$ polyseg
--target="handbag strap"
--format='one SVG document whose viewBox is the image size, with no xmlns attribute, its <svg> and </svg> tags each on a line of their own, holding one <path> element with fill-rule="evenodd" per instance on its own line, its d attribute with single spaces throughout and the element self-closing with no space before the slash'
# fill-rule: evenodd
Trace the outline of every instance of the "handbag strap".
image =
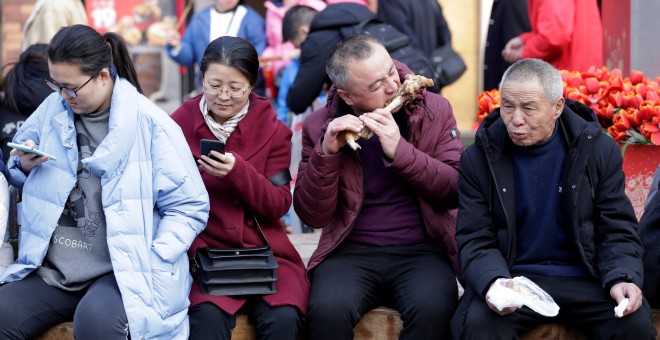
<svg viewBox="0 0 660 340">
<path fill-rule="evenodd" d="M 257 228 L 257 229 L 261 235 L 264 240 L 267 246 L 268 245 L 270 248 L 270 244 L 263 231 L 260 225 L 260 224 L 257 219 L 256 215 L 253 214 L 253 218 L 256 224 Z"/>
<path fill-rule="evenodd" d="M 268 179 L 271 183 L 277 187 L 280 187 L 291 182 L 292 178 L 290 174 L 289 169 L 286 169 L 274 175 Z M 265 242 L 270 247 L 269 242 L 265 235 L 255 214 L 253 214 L 253 218 L 256 224 L 258 230 Z"/>
</svg>

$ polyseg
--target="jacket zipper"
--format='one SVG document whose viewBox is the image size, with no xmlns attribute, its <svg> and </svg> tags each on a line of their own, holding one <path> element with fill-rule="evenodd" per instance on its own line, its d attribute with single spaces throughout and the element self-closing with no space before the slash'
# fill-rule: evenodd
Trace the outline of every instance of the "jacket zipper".
<svg viewBox="0 0 660 340">
<path fill-rule="evenodd" d="M 510 220 L 504 205 L 503 201 L 495 175 L 488 152 L 484 152 L 486 157 L 488 166 L 490 171 L 492 180 L 495 184 L 495 190 L 499 199 L 500 204 L 507 222 L 507 232 L 509 236 L 508 239 L 509 243 L 508 248 L 509 249 L 506 260 L 509 266 L 513 264 L 513 254 L 515 251 L 514 243 L 515 241 L 515 230 L 510 230 Z M 496 238 L 500 236 L 496 234 Z"/>
</svg>

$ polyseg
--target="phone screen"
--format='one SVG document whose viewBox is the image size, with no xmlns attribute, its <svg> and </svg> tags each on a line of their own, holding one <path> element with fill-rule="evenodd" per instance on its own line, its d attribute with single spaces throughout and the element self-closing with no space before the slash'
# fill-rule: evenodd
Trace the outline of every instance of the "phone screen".
<svg viewBox="0 0 660 340">
<path fill-rule="evenodd" d="M 225 144 L 222 142 L 218 140 L 204 139 L 200 140 L 200 155 L 206 155 L 213 159 L 217 161 L 221 161 L 215 157 L 210 155 L 210 151 L 213 150 L 223 154 L 225 153 Z"/>
</svg>

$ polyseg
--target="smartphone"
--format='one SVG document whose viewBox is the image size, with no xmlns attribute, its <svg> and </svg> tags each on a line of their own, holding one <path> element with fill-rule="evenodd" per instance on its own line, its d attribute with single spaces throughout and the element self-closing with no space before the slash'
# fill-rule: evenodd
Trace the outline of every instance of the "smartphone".
<svg viewBox="0 0 660 340">
<path fill-rule="evenodd" d="M 22 151 L 26 153 L 31 153 L 36 155 L 39 157 L 48 156 L 49 160 L 53 160 L 53 161 L 57 160 L 57 156 L 50 155 L 44 152 L 27 146 L 22 144 L 17 144 L 9 142 L 7 145 L 8 146 L 15 149 Z"/>
<path fill-rule="evenodd" d="M 221 162 L 217 157 L 211 156 L 210 151 L 213 150 L 223 154 L 225 153 L 225 144 L 218 140 L 204 139 L 200 139 L 200 155 L 206 155 L 215 160 Z"/>
</svg>

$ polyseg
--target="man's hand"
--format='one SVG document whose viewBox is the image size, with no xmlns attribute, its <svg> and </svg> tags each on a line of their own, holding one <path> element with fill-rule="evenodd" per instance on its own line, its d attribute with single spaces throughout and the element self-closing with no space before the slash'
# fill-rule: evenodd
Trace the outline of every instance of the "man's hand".
<svg viewBox="0 0 660 340">
<path fill-rule="evenodd" d="M 502 56 L 508 63 L 513 63 L 521 59 L 523 48 L 524 50 L 524 43 L 522 39 L 518 37 L 514 37 L 506 45 L 502 52 Z"/>
<path fill-rule="evenodd" d="M 621 282 L 614 285 L 610 290 L 610 294 L 613 299 L 619 304 L 623 299 L 628 298 L 629 300 L 628 306 L 626 308 L 623 313 L 623 317 L 634 312 L 642 305 L 643 298 L 643 294 L 638 286 L 632 283 L 625 282 Z"/>
<path fill-rule="evenodd" d="M 488 298 L 486 298 L 486 302 L 489 308 L 496 313 L 503 316 L 506 315 L 510 314 L 514 312 L 519 308 L 517 307 L 507 307 L 505 308 L 501 311 L 499 310 L 493 305 L 488 301 Z"/>
<path fill-rule="evenodd" d="M 381 144 L 384 153 L 389 159 L 394 159 L 396 148 L 401 137 L 399 128 L 390 111 L 383 109 L 377 109 L 372 112 L 363 114 L 359 118 L 367 127 L 377 135 Z"/>
<path fill-rule="evenodd" d="M 346 130 L 352 131 L 357 133 L 365 126 L 361 119 L 353 115 L 348 114 L 343 116 L 336 118 L 329 123 L 322 144 L 322 149 L 324 154 L 329 155 L 337 154 L 341 148 L 347 144 L 346 140 L 337 137 L 339 133 Z"/>
<path fill-rule="evenodd" d="M 490 303 L 489 298 L 490 295 L 494 285 L 499 284 L 496 279 L 490 286 L 486 294 L 485 300 L 487 304 L 487 305 L 491 310 L 500 315 L 505 315 L 510 314 L 514 312 L 519 308 L 514 306 L 510 307 L 506 307 L 502 310 L 500 311 L 497 307 Z"/>
<path fill-rule="evenodd" d="M 198 161 L 199 165 L 203 170 L 212 175 L 218 177 L 224 177 L 232 170 L 235 163 L 235 158 L 233 154 L 228 152 L 224 154 L 214 150 L 210 153 L 220 161 L 217 161 L 211 158 L 206 155 L 201 155 L 201 157 Z"/>
<path fill-rule="evenodd" d="M 33 153 L 27 153 L 13 148 L 10 152 L 10 156 L 19 156 L 21 169 L 26 175 L 35 167 L 40 164 L 46 162 L 49 158 L 46 156 L 38 156 Z M 36 149 L 38 149 L 38 147 L 33 140 L 28 140 L 23 143 L 23 145 Z"/>
</svg>

